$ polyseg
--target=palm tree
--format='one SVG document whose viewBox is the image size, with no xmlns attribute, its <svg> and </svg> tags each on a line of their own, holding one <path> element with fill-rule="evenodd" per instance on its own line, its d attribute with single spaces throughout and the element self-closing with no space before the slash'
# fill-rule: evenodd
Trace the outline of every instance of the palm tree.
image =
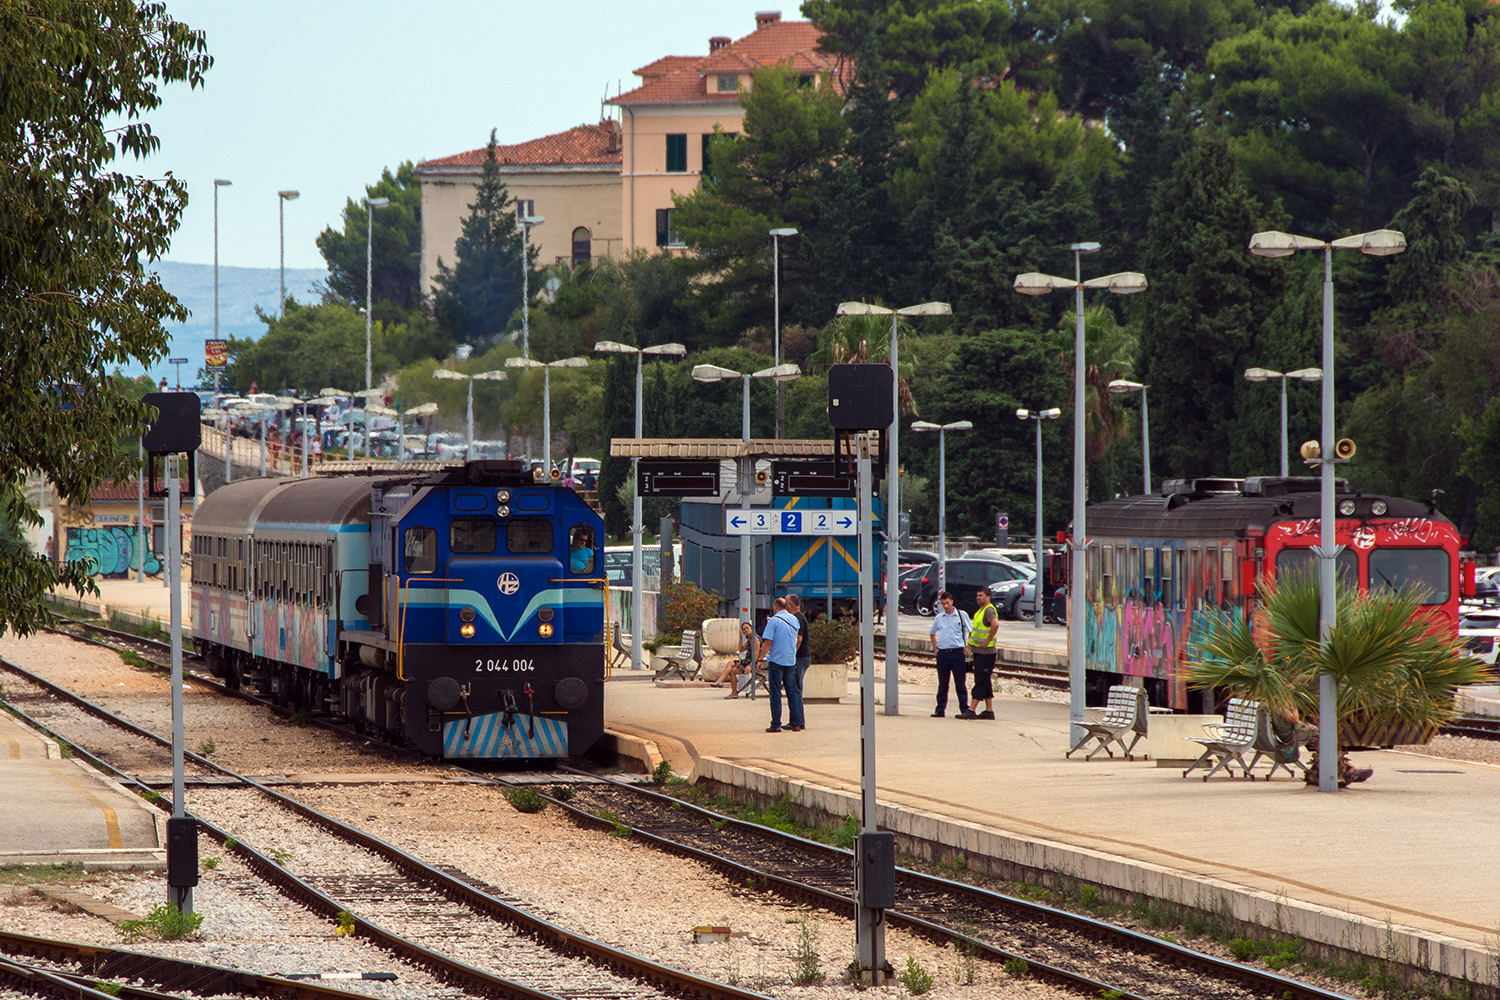
<svg viewBox="0 0 1500 1000">
<path fill-rule="evenodd" d="M 819 337 L 819 347 L 808 356 L 806 363 L 809 373 L 824 371 L 834 364 L 857 363 L 889 364 L 890 342 L 890 317 L 877 315 L 851 315 L 837 317 L 823 328 Z M 901 375 L 903 370 L 909 373 L 913 366 L 911 353 L 906 346 L 908 337 L 914 334 L 905 319 L 898 317 L 897 334 L 898 366 L 897 388 L 900 412 L 920 416 L 909 386 L 909 375 Z"/>
<path fill-rule="evenodd" d="M 1134 325 L 1120 326 L 1108 305 L 1085 306 L 1085 359 L 1084 370 L 1085 392 L 1085 457 L 1090 464 L 1099 461 L 1119 438 L 1131 433 L 1129 414 L 1108 390 L 1109 381 L 1127 377 L 1132 373 L 1139 345 Z M 1059 361 L 1070 375 L 1074 369 L 1073 349 L 1077 314 L 1069 310 L 1059 324 Z"/>
<path fill-rule="evenodd" d="M 1319 678 L 1327 674 L 1337 681 L 1337 716 L 1345 733 L 1356 722 L 1364 729 L 1431 733 L 1458 713 L 1454 695 L 1460 686 L 1493 680 L 1489 666 L 1466 654 L 1458 637 L 1422 605 L 1426 595 L 1412 590 L 1381 591 L 1360 595 L 1342 582 L 1338 588 L 1336 622 L 1327 644 L 1320 642 L 1319 583 L 1314 572 L 1300 572 L 1261 583 L 1262 597 L 1252 615 L 1208 619 L 1200 636 L 1190 646 L 1184 676 L 1192 688 L 1225 687 L 1242 697 L 1263 701 L 1273 712 L 1313 718 L 1317 715 Z"/>
</svg>

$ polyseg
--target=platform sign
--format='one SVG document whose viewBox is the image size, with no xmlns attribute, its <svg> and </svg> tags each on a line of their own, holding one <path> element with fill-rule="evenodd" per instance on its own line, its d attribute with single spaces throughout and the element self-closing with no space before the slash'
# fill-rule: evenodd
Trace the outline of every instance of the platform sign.
<svg viewBox="0 0 1500 1000">
<path fill-rule="evenodd" d="M 720 462 L 714 461 L 668 459 L 639 459 L 637 469 L 637 488 L 639 496 L 719 497 L 720 493 Z"/>
<path fill-rule="evenodd" d="M 752 510 L 729 509 L 725 511 L 726 535 L 821 535 L 852 536 L 858 534 L 860 523 L 855 510 L 815 510 L 768 509 Z"/>
</svg>

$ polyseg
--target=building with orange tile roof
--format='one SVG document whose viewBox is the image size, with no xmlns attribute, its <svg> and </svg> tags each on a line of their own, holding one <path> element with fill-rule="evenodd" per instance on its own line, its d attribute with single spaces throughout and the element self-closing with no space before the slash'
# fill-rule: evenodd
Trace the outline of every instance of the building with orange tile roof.
<svg viewBox="0 0 1500 1000">
<path fill-rule="evenodd" d="M 634 71 L 641 84 L 606 102 L 620 109 L 621 121 L 604 121 L 518 144 L 496 147 L 497 160 L 509 193 L 527 213 L 547 219 L 531 231 L 542 265 L 622 256 L 634 250 L 680 247 L 671 226 L 673 195 L 696 191 L 704 171 L 704 153 L 716 126 L 731 135 L 741 131 L 744 114 L 739 100 L 758 68 L 786 63 L 816 86 L 837 69 L 833 59 L 815 50 L 821 33 L 809 22 L 783 20 L 776 10 L 755 14 L 755 31 L 735 41 L 720 35 L 709 39 L 707 55 L 665 55 Z M 429 295 L 439 259 L 452 266 L 454 247 L 475 197 L 486 153 L 484 148 L 419 163 L 417 173 L 422 189 L 421 290 Z"/>
<path fill-rule="evenodd" d="M 544 266 L 562 262 L 578 264 L 600 256 L 619 256 L 621 248 L 620 133 L 617 122 L 603 121 L 517 144 L 496 146 L 497 163 L 509 195 L 520 203 L 525 215 L 541 217 L 547 221 L 531 228 L 530 238 L 539 246 L 538 262 Z M 423 295 L 430 294 L 439 259 L 451 267 L 454 262 L 454 248 L 465 221 L 469 218 L 486 157 L 485 146 L 464 153 L 421 162 L 416 169 L 422 192 L 422 237 L 420 279 Z"/>
</svg>

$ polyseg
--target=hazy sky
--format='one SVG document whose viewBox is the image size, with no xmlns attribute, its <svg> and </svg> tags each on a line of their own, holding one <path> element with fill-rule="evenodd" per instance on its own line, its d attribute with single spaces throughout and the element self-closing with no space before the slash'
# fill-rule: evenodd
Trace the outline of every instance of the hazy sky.
<svg viewBox="0 0 1500 1000">
<path fill-rule="evenodd" d="M 297 189 L 302 197 L 285 205 L 287 267 L 323 267 L 314 239 L 326 226 L 336 226 L 346 199 L 356 197 L 387 168 L 482 147 L 493 127 L 501 144 L 529 140 L 599 119 L 603 97 L 637 84 L 631 71 L 664 55 L 706 54 L 711 35 L 738 38 L 753 31 L 756 10 L 781 10 L 786 20 L 801 18 L 796 4 L 745 0 L 434 0 L 425 4 L 384 0 L 167 0 L 171 16 L 205 32 L 215 63 L 201 89 L 173 85 L 148 121 L 161 141 L 159 153 L 126 170 L 158 177 L 168 171 L 189 184 L 190 202 L 167 259 L 191 263 L 213 263 L 213 179 L 233 181 L 218 193 L 219 260 L 222 266 L 275 267 L 278 262 L 277 190 Z"/>
</svg>

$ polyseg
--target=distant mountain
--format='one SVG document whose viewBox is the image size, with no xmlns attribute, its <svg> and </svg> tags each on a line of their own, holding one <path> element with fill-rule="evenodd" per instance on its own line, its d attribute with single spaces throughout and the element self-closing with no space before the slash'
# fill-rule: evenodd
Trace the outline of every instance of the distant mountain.
<svg viewBox="0 0 1500 1000">
<path fill-rule="evenodd" d="M 214 337 L 214 267 L 210 264 L 193 264 L 164 261 L 153 265 L 163 284 L 190 312 L 188 320 L 180 324 L 166 324 L 172 341 L 168 357 L 188 357 L 181 373 L 184 388 L 204 364 L 204 342 Z M 222 267 L 218 267 L 219 337 L 257 338 L 267 329 L 256 315 L 255 307 L 274 314 L 278 301 L 280 273 L 278 268 Z M 304 303 L 319 301 L 321 293 L 315 288 L 328 280 L 325 269 L 287 269 L 285 275 L 287 296 Z M 166 377 L 175 388 L 177 369 L 164 358 L 146 372 L 154 378 Z M 124 369 L 126 375 L 140 375 L 143 368 Z"/>
</svg>

